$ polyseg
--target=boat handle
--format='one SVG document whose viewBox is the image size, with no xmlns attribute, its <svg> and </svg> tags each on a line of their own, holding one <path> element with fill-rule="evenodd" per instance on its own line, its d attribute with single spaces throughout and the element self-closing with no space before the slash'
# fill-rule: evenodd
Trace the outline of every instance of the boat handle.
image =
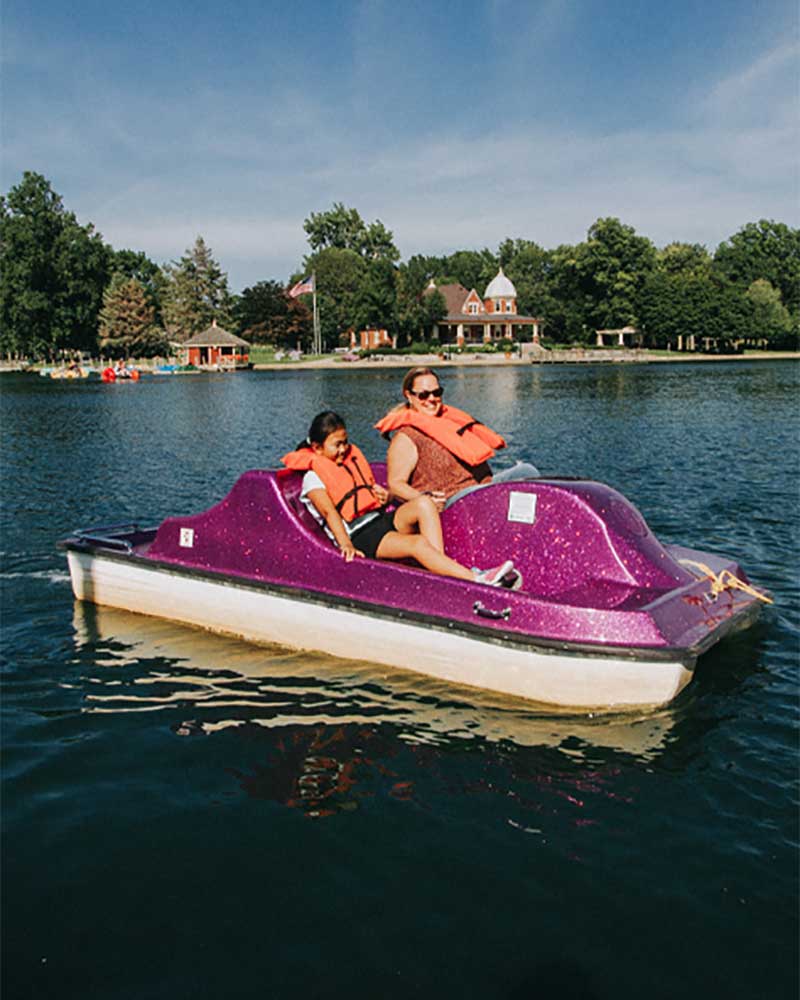
<svg viewBox="0 0 800 1000">
<path fill-rule="evenodd" d="M 473 612 L 482 617 L 493 619 L 502 619 L 507 621 L 510 617 L 511 613 L 511 608 L 507 607 L 500 610 L 495 610 L 488 608 L 480 601 L 475 601 L 473 608 Z"/>
<path fill-rule="evenodd" d="M 109 548 L 131 553 L 133 549 L 132 543 L 126 538 L 119 537 L 119 534 L 136 534 L 139 530 L 137 523 L 126 523 L 78 530 L 73 532 L 73 537 L 80 542 L 104 545 Z"/>
</svg>

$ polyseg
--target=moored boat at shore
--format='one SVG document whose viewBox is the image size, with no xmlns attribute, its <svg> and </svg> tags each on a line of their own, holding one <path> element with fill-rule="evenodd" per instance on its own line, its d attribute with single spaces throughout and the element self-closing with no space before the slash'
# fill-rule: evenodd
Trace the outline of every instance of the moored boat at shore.
<svg viewBox="0 0 800 1000">
<path fill-rule="evenodd" d="M 256 470 L 245 473 L 222 502 L 201 514 L 167 518 L 157 529 L 128 525 L 78 530 L 64 540 L 74 592 L 78 599 L 200 626 L 216 632 L 413 670 L 433 677 L 550 704 L 588 709 L 662 704 L 674 698 L 691 679 L 697 658 L 730 632 L 755 621 L 764 596 L 750 585 L 733 559 L 659 543 L 637 510 L 615 490 L 596 482 L 554 478 L 492 483 L 461 497 L 441 514 L 446 551 L 465 565 L 486 565 L 510 557 L 523 575 L 524 585 L 516 592 L 434 575 L 412 565 L 360 558 L 348 564 L 300 502 L 300 472 Z M 374 465 L 379 482 L 386 468 Z"/>
</svg>

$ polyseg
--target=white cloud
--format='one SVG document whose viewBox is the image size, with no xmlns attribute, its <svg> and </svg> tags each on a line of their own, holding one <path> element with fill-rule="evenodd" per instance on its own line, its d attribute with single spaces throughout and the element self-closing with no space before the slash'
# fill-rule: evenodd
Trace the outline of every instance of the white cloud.
<svg viewBox="0 0 800 1000">
<path fill-rule="evenodd" d="M 782 44 L 761 55 L 747 66 L 733 74 L 717 82 L 710 92 L 705 103 L 706 110 L 712 112 L 740 110 L 743 102 L 770 96 L 776 88 L 776 77 L 791 73 L 794 83 L 787 89 L 796 102 L 799 82 L 798 63 L 800 56 L 800 42 L 795 41 Z M 784 93 L 782 80 L 778 86 Z"/>
<path fill-rule="evenodd" d="M 51 100 L 33 88 L 22 94 L 4 136 L 4 159 L 10 187 L 25 168 L 42 171 L 83 223 L 91 220 L 113 246 L 140 249 L 157 261 L 176 259 L 202 234 L 237 289 L 265 278 L 286 279 L 307 252 L 302 219 L 339 201 L 356 206 L 366 220 L 379 218 L 393 231 L 403 256 L 497 245 L 504 237 L 530 237 L 546 247 L 581 240 L 596 217 L 616 215 L 659 244 L 682 238 L 713 247 L 745 223 L 767 216 L 798 225 L 797 96 L 787 77 L 796 72 L 798 44 L 781 44 L 710 87 L 704 96 L 677 107 L 669 129 L 652 122 L 598 136 L 573 110 L 559 127 L 480 119 L 461 108 L 435 125 L 414 123 L 394 131 L 368 121 L 368 90 L 381 73 L 397 72 L 396 87 L 413 76 L 417 63 L 399 70 L 409 51 L 400 44 L 388 53 L 393 8 L 369 4 L 370 22 L 353 26 L 354 71 L 343 92 L 363 87 L 367 96 L 340 104 L 330 95 L 304 89 L 296 73 L 266 93 L 241 93 L 224 86 L 189 87 L 156 97 L 143 89 L 97 78 L 85 60 L 54 89 L 64 71 L 65 53 L 52 53 Z M 563 0 L 551 0 L 533 9 L 519 37 L 556 38 L 575 15 Z M 495 27 L 502 25 L 505 7 L 499 0 L 494 9 Z M 526 44 L 519 44 L 519 66 L 524 71 Z M 400 37 L 414 26 L 406 20 L 399 25 Z M 47 73 L 47 61 L 38 61 L 35 72 Z M 370 48 L 376 33 L 383 39 L 382 47 Z"/>
</svg>

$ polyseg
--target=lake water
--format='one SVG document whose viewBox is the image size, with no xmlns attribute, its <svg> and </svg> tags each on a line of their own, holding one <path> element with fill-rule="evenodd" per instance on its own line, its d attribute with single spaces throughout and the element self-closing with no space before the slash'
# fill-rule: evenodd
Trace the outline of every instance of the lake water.
<svg viewBox="0 0 800 1000">
<path fill-rule="evenodd" d="M 302 437 L 315 412 L 329 406 L 347 416 L 351 435 L 374 460 L 385 448 L 371 425 L 397 397 L 402 371 L 308 371 L 143 379 L 139 384 L 59 383 L 28 375 L 2 375 L 3 871 L 3 998 L 455 997 L 508 998 L 796 998 L 798 993 L 798 668 L 800 648 L 798 363 L 764 362 L 458 369 L 444 372 L 448 400 L 479 415 L 507 437 L 507 459 L 529 459 L 544 472 L 605 480 L 636 504 L 661 540 L 732 554 L 777 600 L 755 628 L 724 641 L 701 661 L 692 685 L 667 709 L 632 716 L 586 717 L 554 712 L 363 663 L 247 645 L 164 622 L 74 603 L 58 539 L 76 527 L 134 519 L 146 524 L 211 506 L 247 468 L 270 466 Z"/>
</svg>

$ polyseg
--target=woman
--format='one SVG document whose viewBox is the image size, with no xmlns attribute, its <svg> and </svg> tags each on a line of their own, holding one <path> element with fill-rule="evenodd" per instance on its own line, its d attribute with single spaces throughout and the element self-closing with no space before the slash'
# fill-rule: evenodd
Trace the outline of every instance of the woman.
<svg viewBox="0 0 800 1000">
<path fill-rule="evenodd" d="M 492 481 L 492 471 L 488 462 L 497 449 L 506 447 L 503 438 L 462 411 L 443 403 L 443 391 L 436 372 L 426 367 L 417 367 L 407 373 L 401 385 L 405 403 L 393 409 L 375 425 L 386 437 L 394 432 L 387 454 L 387 476 L 390 493 L 399 500 L 408 501 L 425 494 L 430 495 L 440 511 L 448 498 L 464 489 Z"/>
</svg>

